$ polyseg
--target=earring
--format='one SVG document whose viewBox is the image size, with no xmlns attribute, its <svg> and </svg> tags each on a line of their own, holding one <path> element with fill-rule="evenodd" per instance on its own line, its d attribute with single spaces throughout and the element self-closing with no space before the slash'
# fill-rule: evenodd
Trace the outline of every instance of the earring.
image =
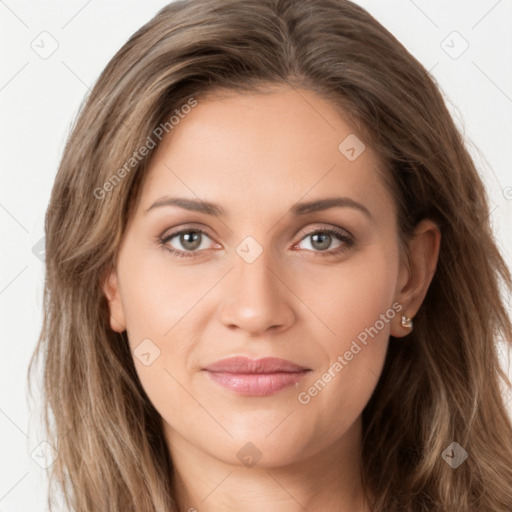
<svg viewBox="0 0 512 512">
<path fill-rule="evenodd" d="M 401 318 L 401 324 L 404 328 L 413 329 L 413 320 L 410 318 L 404 315 L 402 315 Z"/>
</svg>

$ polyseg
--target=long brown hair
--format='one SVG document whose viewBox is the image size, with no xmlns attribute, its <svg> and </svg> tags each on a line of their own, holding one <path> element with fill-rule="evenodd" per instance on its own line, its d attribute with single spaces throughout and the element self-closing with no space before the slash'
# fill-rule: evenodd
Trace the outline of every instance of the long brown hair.
<svg viewBox="0 0 512 512">
<path fill-rule="evenodd" d="M 252 92 L 277 85 L 309 89 L 330 100 L 358 129 L 382 158 L 395 198 L 402 238 L 406 241 L 421 218 L 435 219 L 441 229 L 442 242 L 437 270 L 407 342 L 391 338 L 383 373 L 363 414 L 362 479 L 374 512 L 471 511 L 512 511 L 512 427 L 499 386 L 509 381 L 499 365 L 496 339 L 511 340 L 512 328 L 499 288 L 512 289 L 511 276 L 495 244 L 489 223 L 489 209 L 482 182 L 433 78 L 393 35 L 361 8 L 347 0 L 182 0 L 168 5 L 130 38 L 107 65 L 80 111 L 64 151 L 46 214 L 46 272 L 43 327 L 30 369 L 41 358 L 44 364 L 44 418 L 48 441 L 59 451 L 52 468 L 51 485 L 62 490 L 68 508 L 80 512 L 177 511 L 172 484 L 172 462 L 165 443 L 160 419 L 137 378 L 126 336 L 110 330 L 108 306 L 102 290 L 103 279 L 116 260 L 119 244 L 138 199 L 144 174 L 153 152 L 140 152 L 158 128 L 180 129 L 168 122 L 174 112 L 216 90 Z M 441 455 L 455 441 L 468 453 L 468 459 L 455 470 Z"/>
</svg>

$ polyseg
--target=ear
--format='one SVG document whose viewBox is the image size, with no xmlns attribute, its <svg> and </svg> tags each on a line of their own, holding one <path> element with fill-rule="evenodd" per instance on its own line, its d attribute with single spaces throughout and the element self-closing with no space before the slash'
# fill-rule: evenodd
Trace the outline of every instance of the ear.
<svg viewBox="0 0 512 512">
<path fill-rule="evenodd" d="M 418 311 L 425 297 L 435 272 L 439 255 L 441 235 L 438 225 L 430 220 L 423 220 L 417 226 L 411 238 L 407 243 L 407 252 L 402 261 L 398 278 L 396 299 L 403 307 L 402 311 L 395 318 L 391 328 L 391 336 L 402 337 L 410 333 L 411 329 L 401 325 L 401 315 L 412 319 Z"/>
<path fill-rule="evenodd" d="M 116 269 L 113 268 L 108 271 L 103 283 L 103 290 L 109 304 L 110 316 L 110 325 L 112 330 L 120 333 L 126 330 L 126 323 L 124 311 L 121 300 L 118 278 Z"/>
</svg>

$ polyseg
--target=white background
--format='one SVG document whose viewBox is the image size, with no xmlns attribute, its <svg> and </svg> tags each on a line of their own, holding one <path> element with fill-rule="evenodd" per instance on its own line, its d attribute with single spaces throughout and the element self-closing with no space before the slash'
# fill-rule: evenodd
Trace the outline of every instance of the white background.
<svg viewBox="0 0 512 512">
<path fill-rule="evenodd" d="M 32 249 L 43 237 L 44 216 L 57 167 L 72 122 L 85 93 L 90 89 L 104 67 L 129 36 L 168 2 L 159 0 L 137 1 L 63 0 L 48 2 L 0 0 L 0 35 L 2 47 L 0 73 L 1 156 L 0 227 L 2 231 L 0 275 L 1 352 L 0 441 L 0 512 L 46 511 L 45 471 L 31 458 L 31 453 L 43 440 L 34 411 L 31 416 L 26 393 L 26 372 L 29 358 L 35 346 L 41 323 L 43 264 Z M 491 217 L 497 238 L 508 263 L 512 267 L 512 174 L 511 170 L 512 118 L 512 0 L 429 0 L 357 0 L 358 4 L 366 8 L 408 48 L 437 79 L 458 125 L 464 133 L 488 188 L 492 211 Z M 51 49 L 52 44 L 59 46 L 51 56 L 43 58 L 32 48 Z M 509 359 L 503 349 L 503 365 L 512 376 Z M 512 395 L 507 393 L 506 399 L 512 406 Z M 455 59 L 467 43 L 469 48 Z"/>
</svg>

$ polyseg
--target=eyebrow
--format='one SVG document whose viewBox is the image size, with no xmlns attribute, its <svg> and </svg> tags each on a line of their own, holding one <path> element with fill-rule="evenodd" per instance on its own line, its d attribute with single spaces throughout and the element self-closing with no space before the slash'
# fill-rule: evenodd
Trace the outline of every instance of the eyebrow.
<svg viewBox="0 0 512 512">
<path fill-rule="evenodd" d="M 291 209 L 292 215 L 299 216 L 336 207 L 346 208 L 347 207 L 359 210 L 371 219 L 373 218 L 370 212 L 364 205 L 347 197 L 333 197 L 331 198 L 325 198 L 296 204 Z M 175 206 L 192 211 L 214 216 L 221 216 L 225 215 L 225 210 L 217 204 L 206 201 L 186 198 L 179 198 L 163 197 L 155 202 L 143 212 L 146 214 L 151 210 L 159 207 L 168 206 Z"/>
</svg>

